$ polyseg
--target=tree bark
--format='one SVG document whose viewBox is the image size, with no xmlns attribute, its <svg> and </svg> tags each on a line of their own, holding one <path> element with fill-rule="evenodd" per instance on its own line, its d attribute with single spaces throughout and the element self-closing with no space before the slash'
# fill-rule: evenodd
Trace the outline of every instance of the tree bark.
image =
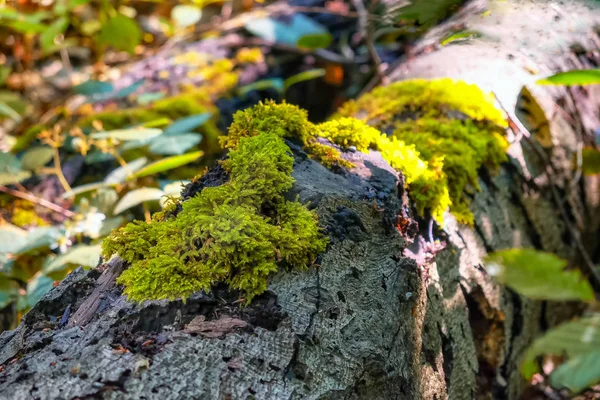
<svg viewBox="0 0 600 400">
<path fill-rule="evenodd" d="M 576 232 L 595 228 L 593 196 L 569 182 L 573 175 L 569 162 L 577 151 L 578 135 L 564 115 L 551 113 L 548 107 L 565 92 L 535 89 L 550 124 L 551 145 L 541 149 L 557 167 L 551 173 L 533 139 L 514 142 L 510 150 L 511 159 L 495 177 L 482 170 L 479 191 L 471 201 L 476 223 L 473 228 L 457 224 L 450 214 L 443 230 L 430 230 L 427 220 L 419 220 L 418 236 L 396 230 L 399 214 L 412 227 L 414 215 L 401 215 L 407 200 L 398 175 L 377 153 L 345 153 L 357 167 L 349 172 L 336 174 L 316 163 L 295 147 L 294 184 L 291 195 L 315 208 L 332 241 L 316 267 L 303 272 L 282 271 L 272 279 L 268 291 L 247 307 L 240 306 L 235 295 L 220 286 L 210 294 L 198 293 L 186 301 L 152 301 L 141 304 L 129 304 L 113 281 L 124 267 L 118 258 L 91 271 L 75 270 L 26 315 L 17 329 L 0 335 L 0 398 L 27 399 L 72 399 L 76 398 L 143 399 L 349 399 L 518 399 L 526 384 L 519 374 L 519 358 L 534 337 L 558 319 L 549 305 L 528 300 L 495 283 L 486 273 L 482 260 L 488 252 L 511 247 L 531 247 L 553 252 L 571 260 L 577 259 Z M 474 78 L 472 66 L 461 66 L 461 57 L 452 65 L 450 54 L 465 54 L 464 63 L 478 60 L 475 51 L 482 51 L 480 61 L 496 65 L 496 76 L 479 82 L 484 88 L 510 81 L 512 90 L 497 94 L 509 112 L 515 108 L 510 92 L 516 97 L 524 84 L 510 80 L 518 62 L 502 53 L 493 56 L 494 41 L 450 47 L 431 53 L 421 51 L 415 59 L 396 68 L 390 78 L 445 75 Z M 474 15 L 460 13 L 431 35 L 437 34 Z M 560 215 L 556 192 L 567 211 L 567 220 Z M 431 235 L 447 245 L 442 250 L 431 244 Z M 430 47 L 427 36 L 417 50 Z M 379 198 L 383 209 L 372 201 Z"/>
</svg>

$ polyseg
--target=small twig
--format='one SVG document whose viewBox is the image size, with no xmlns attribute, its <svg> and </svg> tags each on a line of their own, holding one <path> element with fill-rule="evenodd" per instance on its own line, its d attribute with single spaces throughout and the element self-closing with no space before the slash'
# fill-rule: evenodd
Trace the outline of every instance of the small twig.
<svg viewBox="0 0 600 400">
<path fill-rule="evenodd" d="M 7 186 L 0 185 L 0 192 L 2 192 L 31 202 L 61 214 L 68 218 L 72 218 L 77 214 L 60 206 L 44 199 L 36 197 L 36 196 L 6 187 Z"/>
<path fill-rule="evenodd" d="M 54 147 L 54 154 L 53 154 L 55 173 L 65 191 L 71 191 L 72 189 L 65 177 L 62 171 L 62 168 L 60 160 L 60 156 L 58 147 Z"/>
<path fill-rule="evenodd" d="M 382 62 L 375 46 L 374 35 L 374 29 L 373 25 L 369 19 L 369 14 L 364 5 L 362 0 L 353 0 L 353 4 L 359 15 L 359 30 L 366 44 L 370 56 L 374 64 L 377 79 L 376 85 L 380 82 L 385 85 L 387 82 L 387 78 L 383 70 Z"/>
</svg>

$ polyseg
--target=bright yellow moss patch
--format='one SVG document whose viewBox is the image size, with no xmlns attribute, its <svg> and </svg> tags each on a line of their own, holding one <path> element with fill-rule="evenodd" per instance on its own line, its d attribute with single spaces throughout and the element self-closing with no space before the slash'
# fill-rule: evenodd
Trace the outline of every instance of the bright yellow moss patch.
<svg viewBox="0 0 600 400">
<path fill-rule="evenodd" d="M 433 80 L 411 80 L 398 82 L 386 87 L 381 87 L 355 101 L 351 101 L 342 106 L 334 120 L 347 129 L 325 124 L 321 135 L 340 145 L 352 145 L 363 151 L 367 148 L 377 149 L 392 166 L 405 174 L 412 198 L 415 202 L 420 213 L 428 209 L 438 222 L 442 222 L 442 214 L 448 206 L 460 222 L 472 224 L 473 216 L 469 209 L 468 193 L 479 189 L 478 170 L 484 166 L 493 171 L 506 159 L 507 140 L 502 135 L 507 123 L 501 112 L 494 105 L 493 95 L 484 93 L 476 86 L 447 79 Z M 391 135 L 378 137 L 375 133 L 364 128 L 352 127 L 347 117 L 355 117 Z"/>
</svg>

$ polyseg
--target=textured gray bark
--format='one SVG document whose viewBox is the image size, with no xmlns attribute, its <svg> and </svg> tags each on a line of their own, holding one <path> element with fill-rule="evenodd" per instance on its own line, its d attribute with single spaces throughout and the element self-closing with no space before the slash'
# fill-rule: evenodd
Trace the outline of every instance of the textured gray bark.
<svg viewBox="0 0 600 400">
<path fill-rule="evenodd" d="M 474 228 L 458 225 L 449 214 L 444 230 L 433 234 L 448 245 L 434 256 L 427 253 L 427 221 L 421 221 L 420 234 L 412 244 L 394 228 L 395 218 L 405 200 L 397 185 L 397 174 L 376 154 L 346 154 L 358 167 L 349 173 L 335 174 L 296 152 L 293 195 L 315 207 L 333 242 L 316 267 L 304 272 L 280 272 L 271 282 L 268 292 L 244 309 L 225 288 L 216 288 L 212 295 L 197 294 L 187 301 L 158 301 L 135 305 L 127 302 L 113 282 L 121 267 L 118 260 L 95 271 L 77 270 L 42 299 L 15 330 L 0 335 L 0 398 L 25 399 L 103 398 L 108 399 L 351 399 L 428 399 L 517 398 L 525 386 L 518 372 L 519 356 L 544 323 L 553 324 L 542 304 L 526 300 L 494 283 L 481 264 L 487 252 L 510 247 L 535 247 L 573 258 L 576 253 L 567 223 L 580 228 L 592 213 L 579 189 L 567 190 L 570 171 L 567 164 L 575 150 L 574 129 L 560 129 L 553 138 L 554 148 L 544 150 L 558 163 L 559 175 L 545 176 L 545 166 L 527 142 L 516 143 L 510 148 L 511 159 L 496 177 L 481 171 L 481 191 L 473 197 Z M 199 316 L 221 327 L 229 317 L 246 322 L 216 338 L 184 326 Z M 415 70 L 399 69 L 395 76 L 437 75 L 425 66 L 440 63 L 439 72 L 451 67 L 435 54 L 416 59 L 423 64 Z M 567 222 L 560 218 L 549 184 L 556 185 L 567 201 L 573 221 Z M 554 127 L 568 126 L 559 114 L 550 120 Z M 385 209 L 374 207 L 372 198 L 379 198 Z M 72 317 L 58 321 L 68 307 Z M 495 78 L 501 83 L 510 73 Z M 507 68 L 513 64 L 503 57 Z M 546 93 L 546 99 L 558 95 Z"/>
</svg>

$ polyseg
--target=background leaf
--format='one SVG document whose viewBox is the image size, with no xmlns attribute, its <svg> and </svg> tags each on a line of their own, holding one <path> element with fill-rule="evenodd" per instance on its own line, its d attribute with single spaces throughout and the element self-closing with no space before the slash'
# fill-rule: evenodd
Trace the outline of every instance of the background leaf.
<svg viewBox="0 0 600 400">
<path fill-rule="evenodd" d="M 543 336 L 535 341 L 526 353 L 522 367 L 522 372 L 528 380 L 539 370 L 534 360 L 539 356 L 546 354 L 565 355 L 571 358 L 587 354 L 600 349 L 600 313 L 595 315 L 575 321 L 565 323 L 549 331 Z"/>
<path fill-rule="evenodd" d="M 303 36 L 320 34 L 321 35 L 328 34 L 327 29 L 323 26 L 310 18 L 302 14 L 294 14 L 284 20 L 271 17 L 259 18 L 253 18 L 246 21 L 245 28 L 252 34 L 268 41 L 286 44 L 296 46 L 298 42 Z"/>
<path fill-rule="evenodd" d="M 34 171 L 39 168 L 44 166 L 53 159 L 53 154 L 54 152 L 52 148 L 46 146 L 42 147 L 36 147 L 32 148 L 25 152 L 21 160 L 22 168 L 30 171 Z"/>
<path fill-rule="evenodd" d="M 104 180 L 104 183 L 109 184 L 116 184 L 121 183 L 126 181 L 129 175 L 134 173 L 142 168 L 148 161 L 146 157 L 142 157 L 127 163 L 127 169 L 123 166 L 117 168 L 109 173 Z"/>
<path fill-rule="evenodd" d="M 163 159 L 146 166 L 135 173 L 131 178 L 138 178 L 159 173 L 185 165 L 198 159 L 203 155 L 203 151 L 196 151 L 198 152 L 189 153 L 177 156 L 169 157 Z"/>
<path fill-rule="evenodd" d="M 101 250 L 101 244 L 91 245 L 80 244 L 73 246 L 65 253 L 58 256 L 43 267 L 43 273 L 48 274 L 61 270 L 72 264 L 79 266 L 93 268 L 97 266 L 100 258 Z"/>
<path fill-rule="evenodd" d="M 583 85 L 600 84 L 600 69 L 590 69 L 588 70 L 575 70 L 559 73 L 537 81 L 537 84 L 544 85 L 564 85 L 568 86 L 575 85 Z"/>
<path fill-rule="evenodd" d="M 0 153 L 0 185 L 6 185 L 16 183 L 24 180 L 30 177 L 31 173 L 27 171 L 22 170 L 21 165 L 21 161 L 17 157 L 10 153 Z"/>
<path fill-rule="evenodd" d="M 212 114 L 210 113 L 202 113 L 187 117 L 177 120 L 169 126 L 164 130 L 164 134 L 169 135 L 174 135 L 182 133 L 188 133 L 201 126 L 205 123 L 211 118 Z"/>
<path fill-rule="evenodd" d="M 60 17 L 51 24 L 41 33 L 40 38 L 40 44 L 42 51 L 46 54 L 55 51 L 60 47 L 55 43 L 55 39 L 57 36 L 65 33 L 69 25 L 69 21 L 67 17 Z"/>
<path fill-rule="evenodd" d="M 126 51 L 133 55 L 136 46 L 141 43 L 142 33 L 136 22 L 132 19 L 122 14 L 117 14 L 117 15 L 108 19 L 108 20 L 101 30 L 98 37 L 98 42 L 102 44 L 111 46 L 116 49 Z"/>
<path fill-rule="evenodd" d="M 582 354 L 572 358 L 565 363 L 557 367 L 550 375 L 550 381 L 552 386 L 558 388 L 567 388 L 573 392 L 579 392 L 600 382 L 600 349 L 590 349 L 590 353 Z"/>
<path fill-rule="evenodd" d="M 586 175 L 594 175 L 600 173 L 600 152 L 592 147 L 585 147 L 582 152 L 582 172 Z"/>
<path fill-rule="evenodd" d="M 90 135 L 93 139 L 105 139 L 110 138 L 123 141 L 140 140 L 151 138 L 159 135 L 162 133 L 162 129 L 153 128 L 135 127 L 137 128 L 112 130 L 112 131 L 97 132 Z"/>
<path fill-rule="evenodd" d="M 274 89 L 281 94 L 283 93 L 284 89 L 284 83 L 283 79 L 279 78 L 268 78 L 270 79 L 265 79 L 257 81 L 251 84 L 245 85 L 237 89 L 239 96 L 244 96 L 250 92 L 254 90 L 261 90 Z"/>
<path fill-rule="evenodd" d="M 297 42 L 297 46 L 301 48 L 312 49 L 326 48 L 332 43 L 333 39 L 332 34 L 328 33 L 323 33 L 307 34 L 300 37 Z"/>
<path fill-rule="evenodd" d="M 523 295 L 534 299 L 555 300 L 574 300 L 591 301 L 595 298 L 593 291 L 588 281 L 584 279 L 579 270 L 564 270 L 567 262 L 552 254 L 529 249 L 509 249 L 490 254 L 486 261 L 486 269 L 490 275 L 494 276 L 501 282 Z"/>
<path fill-rule="evenodd" d="M 172 8 L 171 13 L 171 17 L 174 22 L 176 26 L 182 28 L 194 25 L 199 22 L 202 16 L 202 10 L 198 7 L 192 5 L 180 4 Z"/>
<path fill-rule="evenodd" d="M 47 293 L 51 290 L 53 286 L 54 280 L 44 275 L 39 275 L 27 283 L 27 303 L 28 307 L 32 307 Z"/>
<path fill-rule="evenodd" d="M 114 91 L 114 88 L 112 84 L 108 82 L 99 81 L 95 80 L 90 80 L 78 85 L 73 87 L 73 91 L 78 94 L 89 96 L 101 95 L 105 95 Z"/>
<path fill-rule="evenodd" d="M 201 142 L 202 138 L 202 135 L 195 133 L 184 133 L 186 134 L 170 135 L 164 135 L 164 134 L 152 139 L 150 143 L 149 149 L 153 154 L 162 155 L 179 155 L 184 153 Z"/>
<path fill-rule="evenodd" d="M 291 86 L 300 82 L 319 78 L 325 76 L 326 72 L 325 69 L 319 68 L 315 68 L 317 69 L 312 69 L 299 73 L 295 75 L 291 76 L 284 81 L 284 90 L 286 90 Z"/>
<path fill-rule="evenodd" d="M 154 188 L 140 188 L 129 192 L 118 202 L 113 211 L 113 215 L 117 215 L 128 209 L 147 201 L 158 201 L 165 194 L 162 190 Z"/>
</svg>

